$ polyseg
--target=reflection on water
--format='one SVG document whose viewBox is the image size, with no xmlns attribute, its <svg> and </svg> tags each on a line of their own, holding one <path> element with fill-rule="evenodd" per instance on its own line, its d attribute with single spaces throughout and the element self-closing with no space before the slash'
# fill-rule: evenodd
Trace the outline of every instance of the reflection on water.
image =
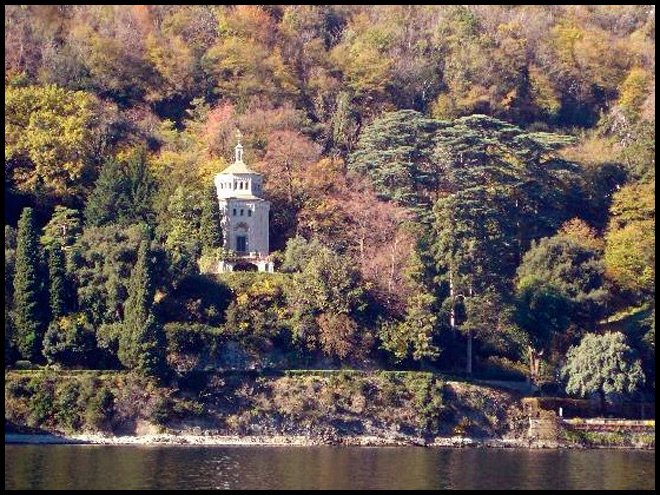
<svg viewBox="0 0 660 495">
<path fill-rule="evenodd" d="M 322 447 L 294 447 L 96 446 L 64 445 L 5 445 L 5 489 L 237 489 L 462 489 L 655 489 L 655 452 L 612 450 L 537 450 Z"/>
</svg>

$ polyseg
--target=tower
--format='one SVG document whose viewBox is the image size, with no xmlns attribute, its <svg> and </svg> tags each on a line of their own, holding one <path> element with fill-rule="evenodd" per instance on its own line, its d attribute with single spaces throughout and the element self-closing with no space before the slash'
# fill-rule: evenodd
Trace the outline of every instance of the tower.
<svg viewBox="0 0 660 495">
<path fill-rule="evenodd" d="M 269 258 L 269 217 L 270 203 L 260 197 L 262 193 L 262 175 L 249 168 L 244 162 L 240 131 L 237 131 L 237 143 L 234 163 L 215 176 L 214 182 L 217 190 L 220 212 L 222 217 L 221 224 L 223 229 L 224 249 L 230 252 L 230 257 L 220 262 L 219 271 L 232 271 L 236 268 L 252 265 L 256 266 L 259 271 L 273 271 L 273 265 Z"/>
</svg>

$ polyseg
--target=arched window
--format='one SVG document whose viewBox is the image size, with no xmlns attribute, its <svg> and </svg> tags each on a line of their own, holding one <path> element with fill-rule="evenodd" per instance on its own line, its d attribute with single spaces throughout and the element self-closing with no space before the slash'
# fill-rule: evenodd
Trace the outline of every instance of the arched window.
<svg viewBox="0 0 660 495">
<path fill-rule="evenodd" d="M 239 185 L 239 189 L 241 189 L 242 191 L 243 187 L 243 182 L 240 182 Z"/>
<path fill-rule="evenodd" d="M 233 210 L 233 216 L 236 216 L 237 215 L 237 211 L 235 207 Z"/>
<path fill-rule="evenodd" d="M 240 209 L 240 216 L 243 216 L 244 214 L 244 210 L 242 209 Z"/>
<path fill-rule="evenodd" d="M 247 213 L 249 218 L 250 217 L 252 216 L 252 210 L 250 209 L 248 209 Z"/>
</svg>

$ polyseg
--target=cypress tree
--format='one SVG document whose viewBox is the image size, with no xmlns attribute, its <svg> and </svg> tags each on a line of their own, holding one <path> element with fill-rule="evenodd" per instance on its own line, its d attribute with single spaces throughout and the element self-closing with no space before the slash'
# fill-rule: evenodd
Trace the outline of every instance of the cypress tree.
<svg viewBox="0 0 660 495">
<path fill-rule="evenodd" d="M 100 226 L 118 221 L 129 206 L 128 189 L 128 182 L 120 164 L 117 160 L 110 159 L 105 164 L 101 170 L 94 189 L 88 198 L 84 213 L 86 224 L 94 226 Z"/>
<path fill-rule="evenodd" d="M 150 225 L 154 224 L 155 218 L 155 213 L 153 207 L 153 199 L 156 188 L 156 183 L 147 165 L 146 152 L 142 149 L 138 149 L 131 155 L 126 164 L 125 173 L 128 190 L 128 199 L 129 207 L 127 211 L 123 212 L 122 218 L 129 222 L 138 222 L 143 221 Z"/>
<path fill-rule="evenodd" d="M 165 339 L 163 330 L 156 320 L 152 310 L 155 289 L 153 277 L 153 269 L 150 252 L 148 248 L 147 241 L 143 241 L 139 248 L 137 261 L 131 273 L 128 290 L 129 294 L 125 306 L 125 314 L 122 332 L 120 336 L 118 355 L 120 360 L 126 367 L 137 370 L 143 374 L 153 376 L 160 376 L 164 370 L 165 360 Z"/>
<path fill-rule="evenodd" d="M 206 191 L 203 198 L 200 225 L 199 237 L 202 248 L 217 248 L 222 246 L 222 231 L 220 210 L 215 185 L 211 185 Z"/>
<path fill-rule="evenodd" d="M 68 287 L 65 270 L 64 254 L 62 248 L 56 245 L 48 249 L 49 291 L 50 314 L 52 319 L 58 318 L 66 314 L 69 308 L 69 296 Z"/>
<path fill-rule="evenodd" d="M 148 318 L 139 328 L 135 336 L 138 352 L 136 358 L 135 369 L 145 376 L 163 377 L 166 369 L 165 353 L 166 343 L 166 337 L 162 326 L 158 321 L 152 312 L 150 312 Z"/>
<path fill-rule="evenodd" d="M 45 286 L 44 274 L 41 265 L 41 255 L 36 228 L 35 228 L 32 208 L 24 208 L 18 223 L 18 229 L 13 286 L 14 292 L 14 316 L 13 320 L 17 345 L 20 353 L 26 359 L 34 360 L 39 359 L 43 336 L 47 325 L 47 300 L 44 292 Z"/>
</svg>

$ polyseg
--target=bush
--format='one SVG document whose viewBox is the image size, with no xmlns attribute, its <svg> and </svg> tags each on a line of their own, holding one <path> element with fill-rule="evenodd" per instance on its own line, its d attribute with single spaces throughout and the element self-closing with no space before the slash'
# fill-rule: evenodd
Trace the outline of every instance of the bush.
<svg viewBox="0 0 660 495">
<path fill-rule="evenodd" d="M 440 415 L 443 410 L 443 383 L 431 373 L 419 373 L 408 375 L 405 380 L 405 384 L 412 396 L 415 407 L 419 415 L 419 424 L 420 428 L 428 430 L 437 428 Z"/>
<path fill-rule="evenodd" d="M 112 420 L 114 409 L 114 402 L 115 398 L 113 393 L 108 387 L 104 385 L 89 399 L 85 411 L 85 422 L 89 425 L 101 429 Z"/>
<path fill-rule="evenodd" d="M 55 399 L 53 404 L 54 410 L 54 418 L 60 426 L 64 426 L 67 429 L 72 431 L 80 428 L 82 421 L 79 412 L 78 400 L 80 396 L 80 390 L 78 380 L 68 380 L 59 385 L 55 390 Z"/>
<path fill-rule="evenodd" d="M 224 314 L 232 296 L 228 286 L 211 276 L 203 275 L 194 275 L 182 279 L 174 290 L 161 300 L 156 307 L 162 321 L 172 321 L 194 323 L 216 326 L 221 324 L 224 320 Z"/>
</svg>

